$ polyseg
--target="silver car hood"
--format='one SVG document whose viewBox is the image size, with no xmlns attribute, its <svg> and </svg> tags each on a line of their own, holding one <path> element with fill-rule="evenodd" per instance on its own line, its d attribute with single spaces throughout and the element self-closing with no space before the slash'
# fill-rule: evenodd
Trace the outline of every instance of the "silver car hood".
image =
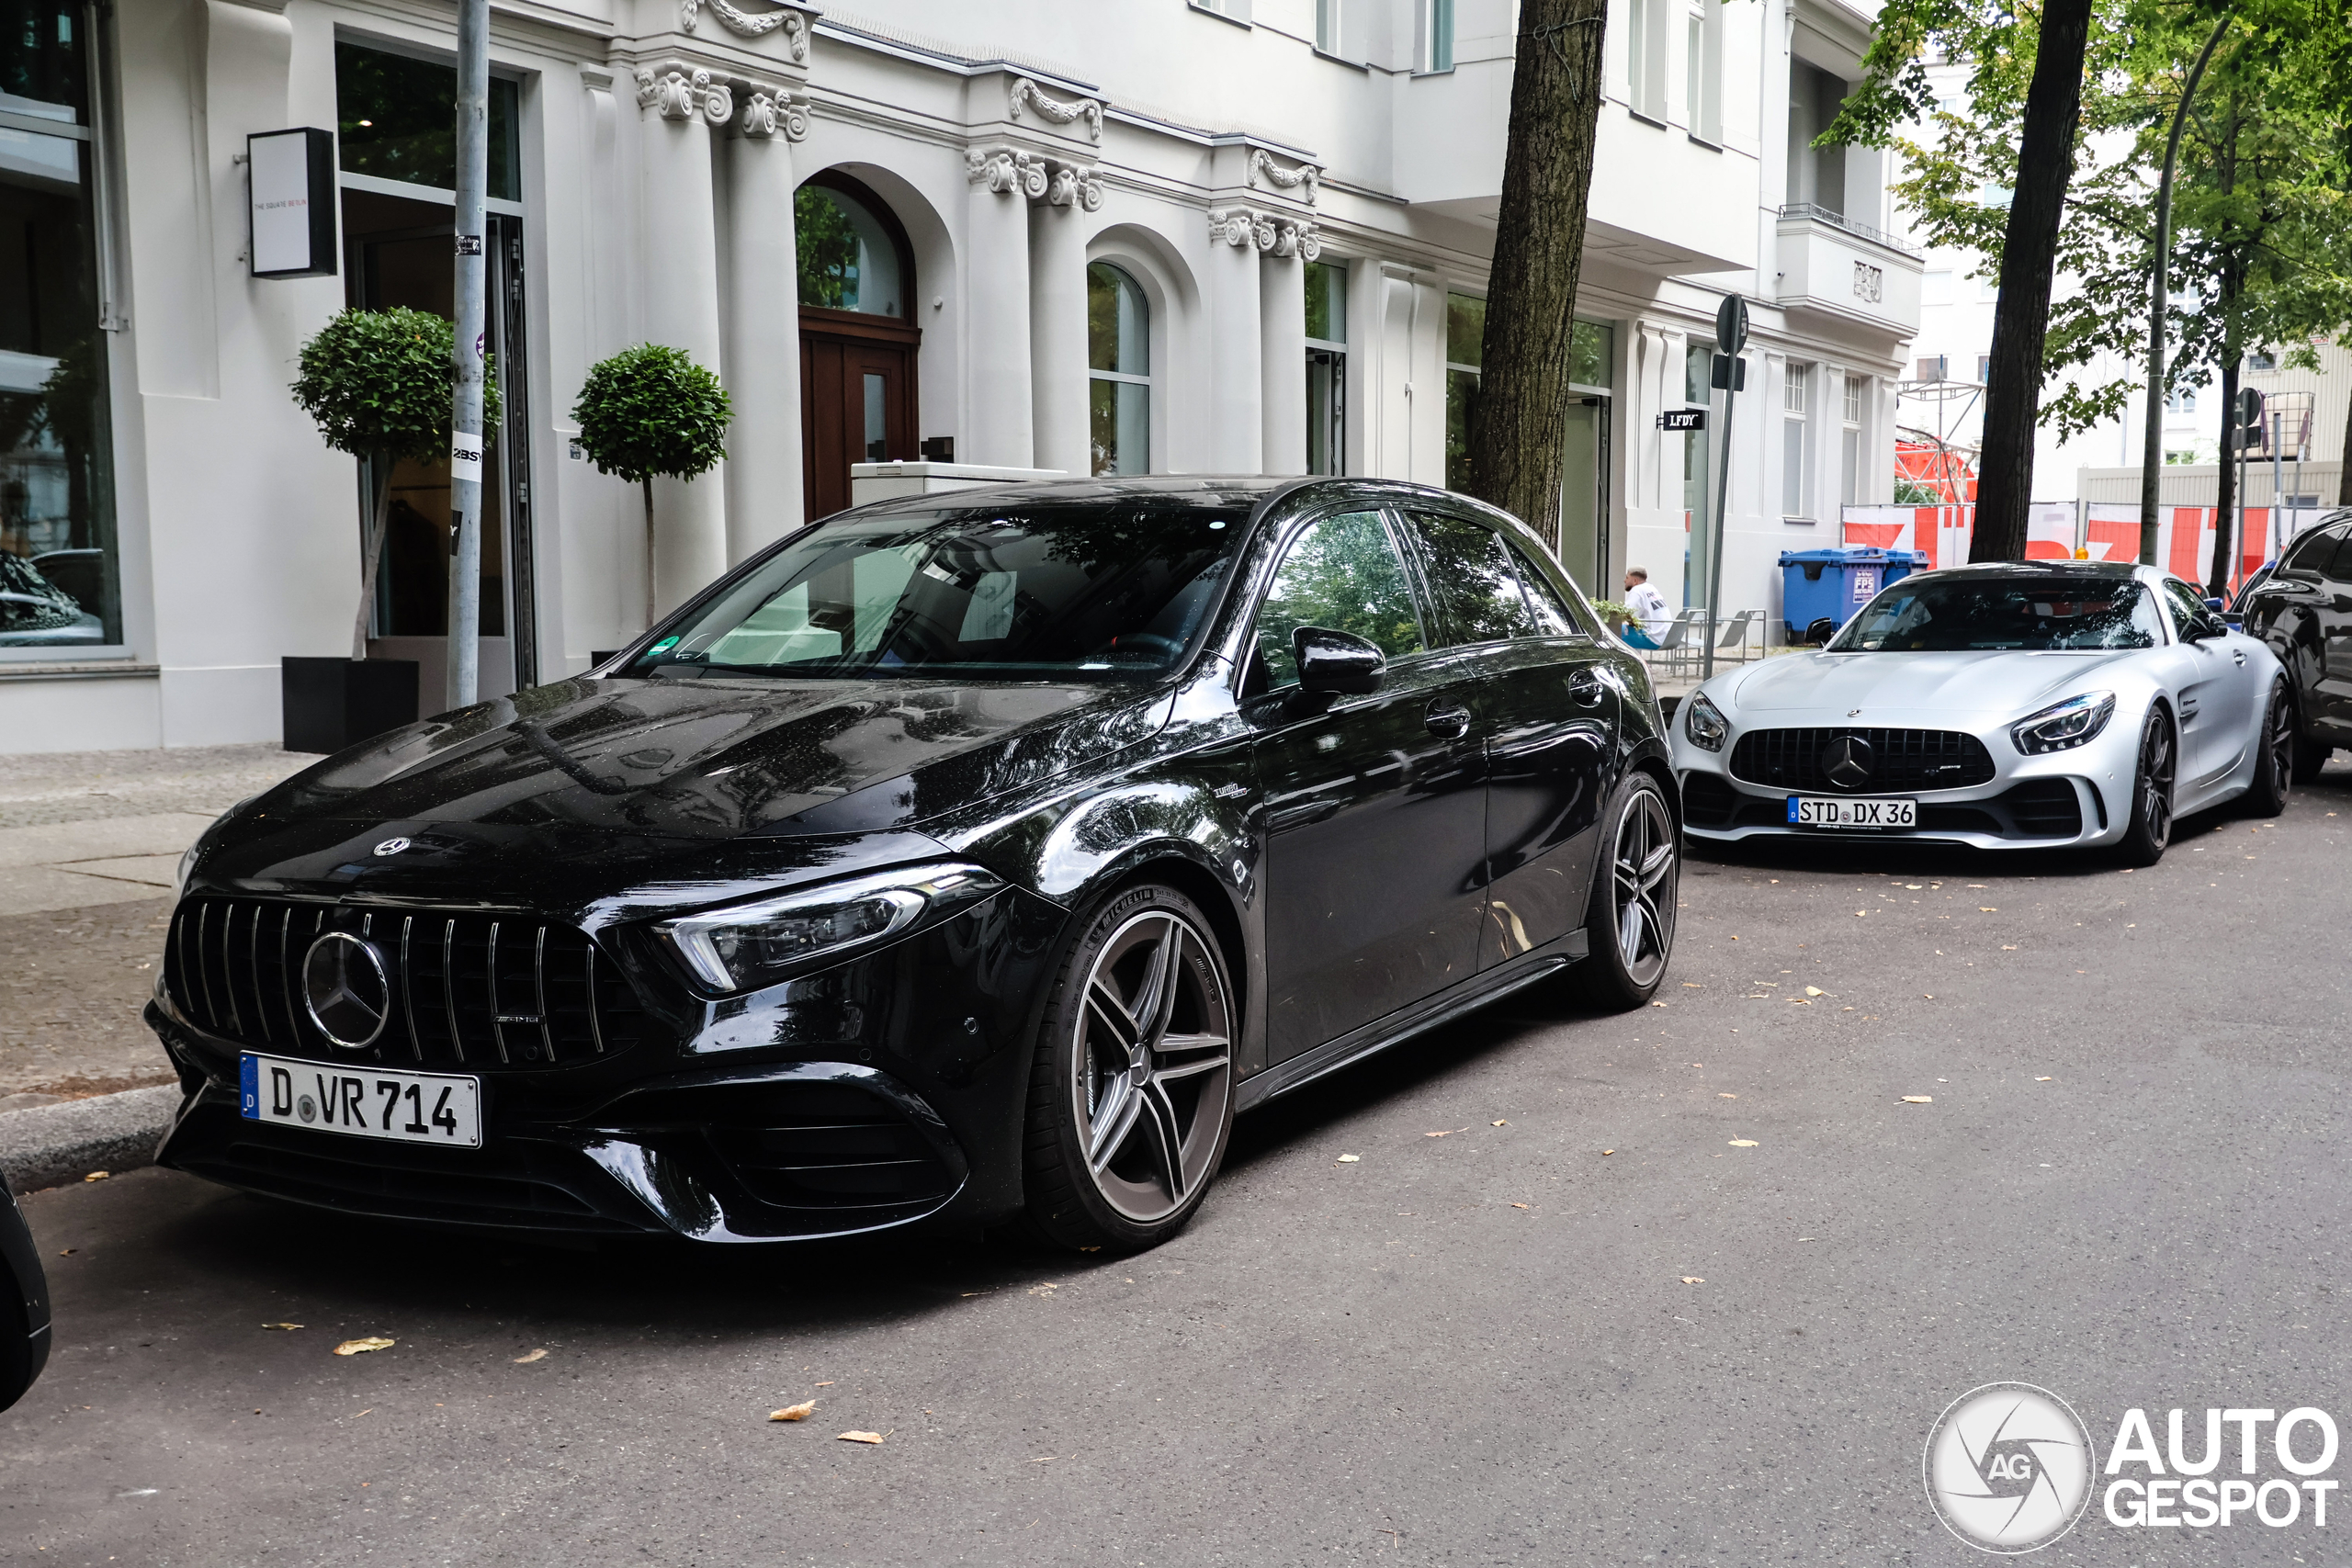
<svg viewBox="0 0 2352 1568">
<path fill-rule="evenodd" d="M 2153 650 L 2119 649 L 2090 652 L 2004 650 L 1835 654 L 1819 652 L 1773 657 L 1735 675 L 1723 688 L 1723 696 L 1742 714 L 1811 712 L 1821 722 L 1883 722 L 1899 713 L 1982 716 L 1995 720 L 2018 717 L 2075 691 L 2109 667 Z"/>
</svg>

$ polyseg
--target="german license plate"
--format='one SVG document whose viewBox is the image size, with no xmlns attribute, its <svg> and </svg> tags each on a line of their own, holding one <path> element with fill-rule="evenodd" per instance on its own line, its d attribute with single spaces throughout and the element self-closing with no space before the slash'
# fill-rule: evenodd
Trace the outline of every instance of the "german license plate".
<svg viewBox="0 0 2352 1568">
<path fill-rule="evenodd" d="M 381 1140 L 472 1148 L 481 1146 L 480 1080 L 474 1077 L 401 1072 L 290 1060 L 248 1053 L 241 1055 L 241 1113 L 244 1119 Z"/>
<path fill-rule="evenodd" d="M 1792 795 L 1786 798 L 1787 822 L 1795 826 L 1835 829 L 1907 829 L 1917 826 L 1917 801 L 1908 798 L 1868 797 L 1847 798 Z"/>
</svg>

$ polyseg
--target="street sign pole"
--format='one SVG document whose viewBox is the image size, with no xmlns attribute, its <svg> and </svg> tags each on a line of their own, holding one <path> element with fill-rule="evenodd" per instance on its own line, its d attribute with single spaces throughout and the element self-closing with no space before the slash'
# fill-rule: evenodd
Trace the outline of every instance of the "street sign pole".
<svg viewBox="0 0 2352 1568">
<path fill-rule="evenodd" d="M 456 136 L 454 397 L 450 464 L 452 536 L 447 626 L 447 705 L 453 710 L 477 701 L 481 576 L 483 456 L 483 352 L 485 345 L 484 250 L 487 169 L 488 0 L 459 0 Z"/>
<path fill-rule="evenodd" d="M 1735 399 L 1744 381 L 1744 363 L 1738 357 L 1748 334 L 1748 311 L 1744 299 L 1735 294 L 1724 297 L 1716 315 L 1716 337 L 1719 353 L 1713 362 L 1712 383 L 1724 393 L 1724 414 L 1719 436 L 1713 444 L 1717 449 L 1717 481 L 1715 503 L 1707 542 L 1706 581 L 1707 623 L 1702 658 L 1702 680 L 1713 677 L 1720 615 L 1721 581 Z"/>
</svg>

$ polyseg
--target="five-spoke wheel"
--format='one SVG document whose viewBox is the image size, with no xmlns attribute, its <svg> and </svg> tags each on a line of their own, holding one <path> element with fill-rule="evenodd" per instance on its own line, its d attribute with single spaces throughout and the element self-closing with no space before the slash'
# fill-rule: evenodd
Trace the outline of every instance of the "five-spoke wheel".
<svg viewBox="0 0 2352 1568">
<path fill-rule="evenodd" d="M 1232 1117 L 1234 1008 L 1221 948 L 1198 908 L 1173 888 L 1147 885 L 1122 891 L 1094 918 L 1069 957 L 1046 1020 L 1032 1095 L 1029 1145 L 1029 1223 L 1050 1239 L 1074 1246 L 1148 1247 L 1182 1224 L 1201 1200 L 1224 1152 Z"/>
<path fill-rule="evenodd" d="M 1606 821 L 1602 841 L 1609 858 L 1595 876 L 1587 930 L 1589 953 L 1570 973 L 1586 998 L 1600 1006 L 1622 1009 L 1642 1005 L 1657 989 L 1670 958 L 1675 927 L 1680 847 L 1679 830 L 1664 789 L 1652 774 L 1635 772 L 1622 784 Z"/>
<path fill-rule="evenodd" d="M 2159 705 L 2151 709 L 2143 725 L 2132 789 L 2131 817 L 2116 852 L 2125 863 L 2142 866 L 2154 864 L 2165 852 L 2172 829 L 2177 753 L 2175 731 L 2169 714 Z"/>
</svg>

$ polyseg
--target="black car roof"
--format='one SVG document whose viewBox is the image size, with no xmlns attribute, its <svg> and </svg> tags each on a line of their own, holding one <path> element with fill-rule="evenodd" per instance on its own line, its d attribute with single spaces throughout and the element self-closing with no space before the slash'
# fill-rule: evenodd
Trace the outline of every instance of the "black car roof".
<svg viewBox="0 0 2352 1568">
<path fill-rule="evenodd" d="M 1913 574 L 1917 579 L 1931 576 L 1942 578 L 1980 577 L 2079 577 L 2097 580 L 2129 579 L 2138 568 L 2137 561 L 2094 561 L 2055 559 L 1996 562 L 1971 563 Z"/>
</svg>

